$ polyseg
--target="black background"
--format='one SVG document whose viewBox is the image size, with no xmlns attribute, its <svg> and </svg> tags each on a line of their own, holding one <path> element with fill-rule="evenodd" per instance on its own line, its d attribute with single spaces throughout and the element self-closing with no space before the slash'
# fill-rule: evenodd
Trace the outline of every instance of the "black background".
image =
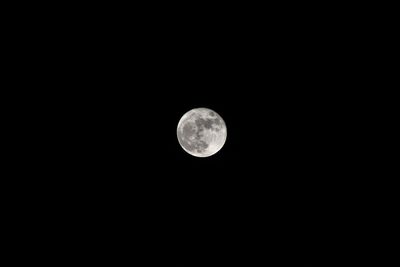
<svg viewBox="0 0 400 267">
<path fill-rule="evenodd" d="M 147 9 L 144 13 L 132 7 L 124 12 L 123 7 L 106 11 L 93 8 L 75 8 L 73 15 L 62 14 L 64 19 L 46 18 L 41 26 L 26 25 L 33 34 L 28 38 L 33 52 L 30 61 L 36 74 L 28 78 L 41 89 L 31 94 L 42 100 L 34 107 L 42 113 L 30 115 L 34 121 L 33 131 L 42 139 L 32 154 L 41 164 L 32 164 L 32 169 L 39 172 L 41 178 L 33 183 L 43 193 L 36 195 L 46 204 L 35 207 L 51 218 L 45 225 L 54 230 L 53 242 L 64 240 L 70 254 L 101 259 L 127 259 L 135 263 L 135 257 L 146 255 L 149 262 L 158 261 L 191 266 L 195 263 L 267 263 L 275 259 L 305 263 L 349 253 L 347 247 L 353 240 L 344 234 L 352 226 L 349 219 L 354 211 L 350 193 L 358 182 L 352 178 L 354 161 L 351 129 L 356 121 L 351 105 L 357 93 L 347 90 L 354 85 L 348 78 L 354 71 L 351 37 L 352 29 L 345 29 L 323 8 L 316 12 L 306 7 L 277 7 L 241 9 L 212 8 L 205 13 L 193 10 L 189 12 L 167 12 L 161 7 Z M 221 151 L 209 158 L 195 158 L 184 152 L 177 141 L 176 129 L 180 116 L 195 107 L 207 107 L 219 113 L 226 122 L 228 133 L 226 144 Z M 58 17 L 63 12 L 53 12 L 51 16 Z"/>
</svg>

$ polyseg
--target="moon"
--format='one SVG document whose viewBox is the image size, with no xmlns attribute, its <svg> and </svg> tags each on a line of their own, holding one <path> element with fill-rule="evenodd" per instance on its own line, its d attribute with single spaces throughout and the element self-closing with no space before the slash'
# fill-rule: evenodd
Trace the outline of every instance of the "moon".
<svg viewBox="0 0 400 267">
<path fill-rule="evenodd" d="M 213 155 L 219 151 L 224 145 L 226 140 L 227 134 L 226 124 L 219 114 L 212 110 L 207 108 L 196 108 L 189 111 L 183 115 L 178 124 L 177 131 L 177 135 L 179 143 L 184 150 L 191 155 L 198 157 L 208 157 Z"/>
</svg>

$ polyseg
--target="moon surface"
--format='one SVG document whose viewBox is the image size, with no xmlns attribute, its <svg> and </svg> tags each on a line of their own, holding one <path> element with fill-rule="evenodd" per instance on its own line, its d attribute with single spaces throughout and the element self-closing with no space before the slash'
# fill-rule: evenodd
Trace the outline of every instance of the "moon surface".
<svg viewBox="0 0 400 267">
<path fill-rule="evenodd" d="M 177 135 L 179 143 L 186 152 L 197 157 L 208 157 L 216 153 L 224 146 L 227 135 L 226 125 L 223 119 L 213 110 L 206 108 L 196 108 L 189 111 L 183 115 L 178 124 L 177 131 Z"/>
</svg>

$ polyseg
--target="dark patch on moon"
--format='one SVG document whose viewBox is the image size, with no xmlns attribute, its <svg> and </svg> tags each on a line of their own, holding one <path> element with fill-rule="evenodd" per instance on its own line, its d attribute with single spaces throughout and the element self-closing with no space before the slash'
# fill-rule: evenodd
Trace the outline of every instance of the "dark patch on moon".
<svg viewBox="0 0 400 267">
<path fill-rule="evenodd" d="M 204 120 L 202 119 L 196 119 L 195 122 L 196 125 L 198 130 L 197 131 L 196 135 L 200 138 L 201 136 L 201 132 L 205 131 L 204 130 L 204 128 L 202 124 L 201 125 L 201 120 Z"/>
<path fill-rule="evenodd" d="M 195 122 L 198 127 L 201 128 L 211 129 L 214 122 L 214 120 L 210 119 L 206 119 L 200 118 L 195 121 Z"/>
<path fill-rule="evenodd" d="M 204 141 L 202 140 L 200 140 L 199 145 L 199 147 L 204 149 L 208 148 L 209 145 Z"/>
<path fill-rule="evenodd" d="M 197 128 L 198 126 L 200 130 L 202 126 L 202 121 L 205 119 L 199 118 L 195 120 L 195 122 L 197 126 Z"/>
<path fill-rule="evenodd" d="M 209 112 L 209 116 L 214 117 L 215 115 L 215 113 L 211 111 Z"/>
<path fill-rule="evenodd" d="M 195 131 L 190 123 L 186 123 L 183 128 L 182 130 L 183 132 L 184 137 L 188 138 L 194 134 L 195 134 Z"/>
<path fill-rule="evenodd" d="M 198 144 L 197 142 L 197 146 L 196 148 L 198 153 L 201 153 L 208 148 L 209 145 L 204 141 L 203 140 L 199 140 Z"/>
</svg>

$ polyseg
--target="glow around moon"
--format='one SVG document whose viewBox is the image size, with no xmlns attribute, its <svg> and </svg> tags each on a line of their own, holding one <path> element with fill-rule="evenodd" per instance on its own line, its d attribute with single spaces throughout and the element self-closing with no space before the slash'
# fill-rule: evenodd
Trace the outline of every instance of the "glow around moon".
<svg viewBox="0 0 400 267">
<path fill-rule="evenodd" d="M 177 135 L 179 143 L 186 152 L 197 157 L 207 157 L 215 154 L 222 148 L 225 143 L 227 135 L 227 129 L 224 120 L 213 110 L 205 108 L 197 108 L 189 111 L 183 115 L 178 124 L 177 131 Z"/>
</svg>

